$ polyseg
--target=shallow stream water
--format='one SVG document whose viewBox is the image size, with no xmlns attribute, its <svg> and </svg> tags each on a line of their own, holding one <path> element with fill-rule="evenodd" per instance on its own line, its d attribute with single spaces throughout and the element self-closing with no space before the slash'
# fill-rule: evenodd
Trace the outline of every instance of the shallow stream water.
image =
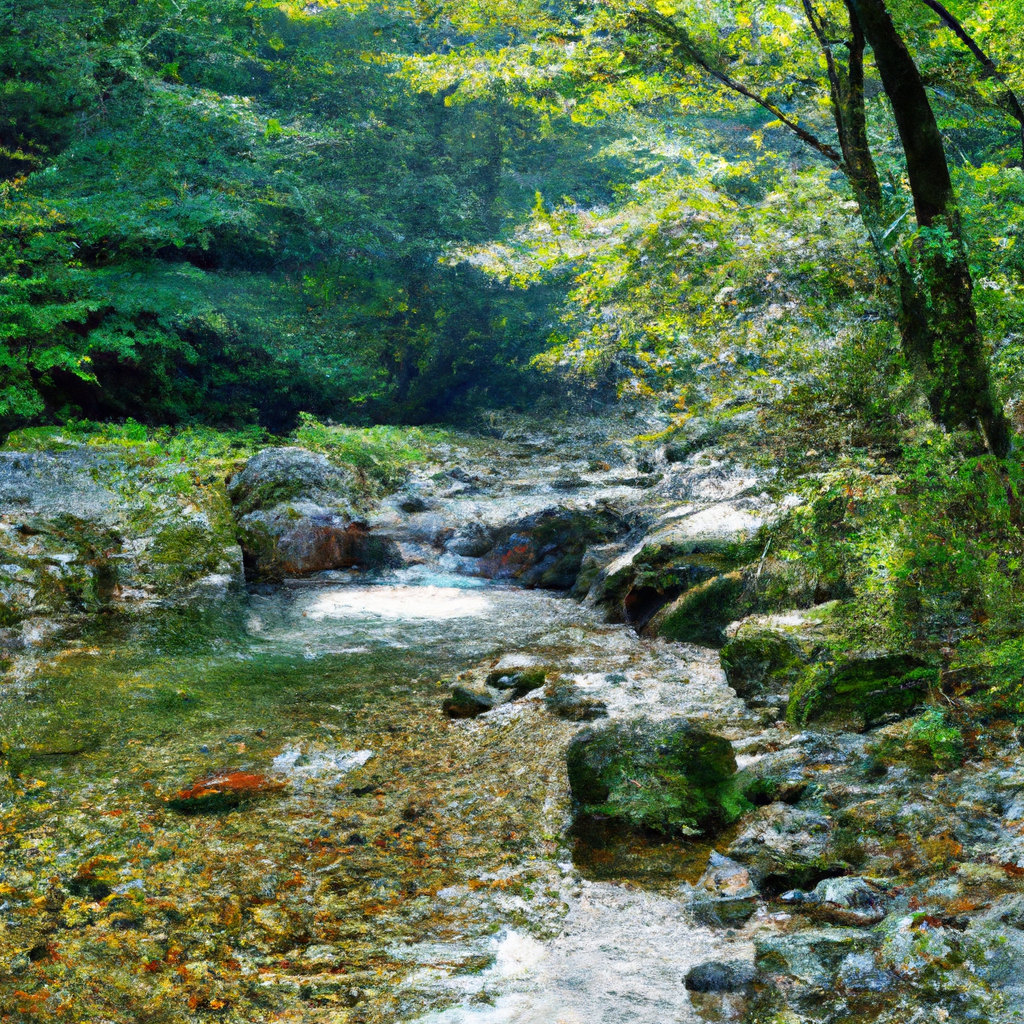
<svg viewBox="0 0 1024 1024">
<path fill-rule="evenodd" d="M 522 1022 L 665 1022 L 698 1020 L 681 980 L 688 966 L 709 958 L 748 956 L 744 944 L 692 924 L 678 895 L 679 882 L 699 876 L 710 847 L 670 843 L 588 844 L 572 838 L 562 753 L 579 725 L 552 716 L 539 692 L 475 720 L 450 722 L 439 709 L 456 675 L 531 664 L 593 692 L 614 714 L 684 714 L 742 732 L 750 726 L 744 706 L 727 690 L 713 652 L 639 640 L 628 627 L 599 623 L 589 609 L 556 595 L 407 569 L 388 578 L 343 577 L 328 585 L 301 584 L 251 593 L 232 608 L 100 623 L 21 664 L 0 698 L 3 734 L 25 788 L 3 823 L 5 850 L 0 887 L 0 1000 L 27 1019 L 162 1020 Z M 165 799 L 201 778 L 227 771 L 259 773 L 288 787 L 219 814 L 181 814 Z"/>
</svg>

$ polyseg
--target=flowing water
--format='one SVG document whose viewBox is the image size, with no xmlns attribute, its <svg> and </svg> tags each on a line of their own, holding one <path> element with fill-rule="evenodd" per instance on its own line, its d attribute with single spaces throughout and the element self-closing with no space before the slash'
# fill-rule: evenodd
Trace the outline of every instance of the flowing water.
<svg viewBox="0 0 1024 1024">
<path fill-rule="evenodd" d="M 539 665 L 604 701 L 611 714 L 686 714 L 739 734 L 752 728 L 745 707 L 727 690 L 713 652 L 640 640 L 625 626 L 601 624 L 586 607 L 551 594 L 408 569 L 383 580 L 343 574 L 332 585 L 293 585 L 250 594 L 234 608 L 97 624 L 18 663 L 0 699 L 3 732 L 23 790 L 2 821 L 4 849 L 0 891 L 0 1002 L 28 1020 L 167 1021 L 202 1020 L 374 1022 L 665 1022 L 699 1020 L 681 981 L 688 966 L 712 958 L 750 955 L 742 941 L 693 925 L 680 898 L 679 883 L 700 874 L 709 848 L 671 843 L 595 842 L 572 837 L 562 751 L 580 725 L 553 716 L 539 691 L 476 720 L 450 722 L 439 709 L 456 675 L 478 679 L 495 668 Z M 221 813 L 181 814 L 165 799 L 201 779 L 229 772 L 251 772 L 288 785 Z"/>
</svg>

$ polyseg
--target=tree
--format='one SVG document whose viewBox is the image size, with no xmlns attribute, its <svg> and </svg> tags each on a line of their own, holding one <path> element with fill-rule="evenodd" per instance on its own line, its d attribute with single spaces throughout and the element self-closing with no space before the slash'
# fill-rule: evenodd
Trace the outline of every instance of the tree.
<svg viewBox="0 0 1024 1024">
<path fill-rule="evenodd" d="M 823 54 L 828 79 L 830 104 L 840 146 L 837 151 L 753 89 L 726 73 L 695 44 L 688 30 L 671 15 L 646 5 L 636 8 L 633 19 L 667 41 L 681 60 L 695 63 L 725 87 L 751 99 L 774 114 L 783 125 L 847 175 L 884 269 L 892 272 L 898 283 L 900 328 L 904 349 L 920 378 L 936 421 L 949 429 L 980 428 L 992 452 L 1005 457 L 1010 447 L 1009 425 L 992 391 L 987 355 L 973 302 L 973 284 L 962 236 L 960 218 L 942 138 L 919 69 L 882 0 L 846 0 L 847 30 L 845 67 L 837 57 L 834 29 L 816 10 L 812 0 L 803 0 L 804 13 Z M 864 43 L 870 46 L 896 119 L 919 229 L 912 246 L 894 260 L 885 248 L 887 209 L 868 137 L 864 87 Z"/>
</svg>

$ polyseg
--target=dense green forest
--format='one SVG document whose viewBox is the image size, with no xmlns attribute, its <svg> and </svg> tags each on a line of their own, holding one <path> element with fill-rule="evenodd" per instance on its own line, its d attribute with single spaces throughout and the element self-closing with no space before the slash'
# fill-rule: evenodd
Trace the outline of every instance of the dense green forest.
<svg viewBox="0 0 1024 1024">
<path fill-rule="evenodd" d="M 385 5 L 280 5 L 247 3 L 55 3 L 5 4 L 2 33 L 3 339 L 0 421 L 8 425 L 78 416 L 97 419 L 129 415 L 149 422 L 290 425 L 300 410 L 347 419 L 438 419 L 471 402 L 501 404 L 521 398 L 521 371 L 544 345 L 553 301 L 547 289 L 511 294 L 450 252 L 500 236 L 507 223 L 526 216 L 539 189 L 558 197 L 571 190 L 586 204 L 611 201 L 615 184 L 631 173 L 622 158 L 602 152 L 602 130 L 575 130 L 567 115 L 557 119 L 494 94 L 452 104 L 451 89 L 421 90 L 401 75 L 402 61 L 469 43 L 473 30 Z"/>
<path fill-rule="evenodd" d="M 2 29 L 3 355 L 0 420 L 10 426 L 76 417 L 287 426 L 299 410 L 345 420 L 437 420 L 465 407 L 522 402 L 554 368 L 564 377 L 675 397 L 681 404 L 723 400 L 722 388 L 754 400 L 814 374 L 823 359 L 840 375 L 861 359 L 887 379 L 911 372 L 939 420 L 952 428 L 983 419 L 1003 454 L 1006 427 L 995 422 L 1020 372 L 1021 174 L 1019 4 L 946 7 L 914 0 L 882 5 L 735 3 L 653 4 L 415 3 L 75 2 L 6 3 Z M 881 16 L 916 79 L 919 93 L 892 105 L 889 85 L 907 71 L 881 63 L 869 7 Z M 927 120 L 932 134 L 903 131 Z"/>
</svg>

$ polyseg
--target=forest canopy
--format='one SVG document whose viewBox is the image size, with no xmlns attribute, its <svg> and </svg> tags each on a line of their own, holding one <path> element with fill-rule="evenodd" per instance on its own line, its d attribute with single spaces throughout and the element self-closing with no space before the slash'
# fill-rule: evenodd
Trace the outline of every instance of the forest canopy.
<svg viewBox="0 0 1024 1024">
<path fill-rule="evenodd" d="M 547 385 L 668 400 L 684 419 L 694 409 L 763 404 L 821 389 L 856 407 L 867 435 L 897 406 L 923 401 L 946 430 L 980 428 L 991 451 L 1005 455 L 1022 366 L 1024 179 L 1021 168 L 1024 9 L 1009 0 L 980 4 L 866 0 L 567 3 L 511 0 L 417 3 L 118 0 L 108 4 L 21 0 L 0 6 L 2 249 L 0 416 L 5 427 L 78 417 L 290 427 L 299 411 L 347 421 L 438 421 L 475 407 L 522 403 Z"/>
</svg>

